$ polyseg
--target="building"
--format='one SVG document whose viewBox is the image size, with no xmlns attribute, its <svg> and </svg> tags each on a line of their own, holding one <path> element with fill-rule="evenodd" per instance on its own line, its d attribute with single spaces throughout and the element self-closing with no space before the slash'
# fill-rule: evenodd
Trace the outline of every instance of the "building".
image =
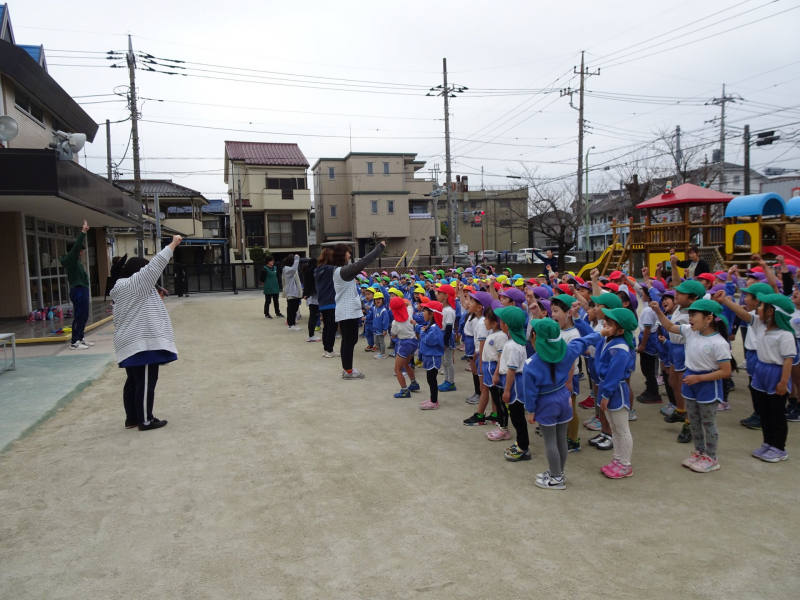
<svg viewBox="0 0 800 600">
<path fill-rule="evenodd" d="M 0 318 L 17 318 L 27 316 L 33 309 L 70 305 L 67 276 L 57 259 L 66 252 L 66 244 L 76 239 L 85 218 L 91 227 L 84 256 L 86 269 L 90 279 L 92 297 L 102 297 L 110 266 L 111 249 L 110 228 L 121 227 L 137 228 L 141 226 L 141 210 L 131 198 L 102 178 L 81 167 L 70 151 L 82 146 L 82 141 L 92 142 L 99 126 L 48 73 L 44 49 L 40 46 L 21 46 L 16 44 L 8 7 L 0 4 L 0 115 L 8 124 L 15 123 L 19 131 L 12 137 L 5 128 L 0 145 L 0 278 L 3 284 L 0 299 Z M 58 149 L 50 147 L 50 143 L 59 143 Z"/>
<path fill-rule="evenodd" d="M 242 244 L 246 249 L 256 247 L 263 248 L 280 260 L 287 254 L 308 255 L 308 233 L 311 198 L 306 175 L 309 163 L 296 143 L 263 143 L 226 141 L 224 179 L 228 186 L 231 228 L 230 249 L 232 259 L 240 257 Z"/>
<path fill-rule="evenodd" d="M 769 192 L 776 193 L 786 200 L 795 197 L 800 196 L 800 172 L 796 171 L 781 170 L 780 173 L 764 179 L 760 182 L 760 189 L 759 193 L 767 193 Z"/>
<path fill-rule="evenodd" d="M 312 166 L 315 205 L 316 239 L 318 244 L 345 241 L 353 244 L 357 256 L 363 256 L 380 241 L 386 239 L 388 255 L 400 256 L 406 251 L 410 257 L 416 251 L 422 255 L 431 253 L 430 249 L 435 230 L 430 203 L 434 182 L 428 179 L 416 178 L 415 174 L 425 166 L 424 161 L 417 161 L 414 153 L 382 153 L 352 152 L 341 158 L 321 158 Z"/>
<path fill-rule="evenodd" d="M 725 162 L 723 166 L 723 181 L 722 192 L 735 196 L 744 194 L 744 177 L 745 171 L 743 165 Z M 765 180 L 765 176 L 757 171 L 750 169 L 750 194 L 757 193 L 760 183 Z M 719 190 L 718 182 L 714 182 L 710 187 L 714 189 Z M 692 182 L 690 178 L 686 180 Z M 719 169 L 719 164 L 716 168 Z"/>
</svg>

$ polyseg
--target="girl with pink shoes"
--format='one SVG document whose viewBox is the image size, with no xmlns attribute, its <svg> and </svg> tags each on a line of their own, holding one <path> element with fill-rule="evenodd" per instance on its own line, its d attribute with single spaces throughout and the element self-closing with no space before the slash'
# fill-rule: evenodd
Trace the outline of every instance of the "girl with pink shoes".
<svg viewBox="0 0 800 600">
<path fill-rule="evenodd" d="M 484 343 L 481 357 L 482 367 L 482 378 L 484 386 L 488 389 L 493 403 L 497 411 L 497 427 L 485 435 L 491 441 L 502 441 L 512 439 L 508 427 L 509 417 L 507 405 L 503 402 L 502 397 L 503 390 L 493 382 L 503 348 L 509 337 L 501 330 L 499 322 L 492 309 L 488 309 L 484 315 L 484 325 L 488 333 Z"/>
</svg>

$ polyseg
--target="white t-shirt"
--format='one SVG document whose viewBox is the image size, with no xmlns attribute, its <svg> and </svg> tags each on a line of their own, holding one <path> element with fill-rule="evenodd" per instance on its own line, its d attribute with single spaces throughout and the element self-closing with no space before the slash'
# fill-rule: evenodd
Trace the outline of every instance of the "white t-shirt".
<svg viewBox="0 0 800 600">
<path fill-rule="evenodd" d="M 475 333 L 475 328 L 478 320 L 477 318 L 473 319 L 468 315 L 465 322 L 464 331 L 464 336 L 474 337 Z"/>
<path fill-rule="evenodd" d="M 415 322 L 411 319 L 402 322 L 395 320 L 392 322 L 391 331 L 392 336 L 402 339 L 416 339 L 415 326 Z"/>
<path fill-rule="evenodd" d="M 473 332 L 476 348 L 480 347 L 479 346 L 479 342 L 486 339 L 488 335 L 488 332 L 485 326 L 485 318 L 482 316 L 475 320 L 474 333 Z"/>
<path fill-rule="evenodd" d="M 576 339 L 581 337 L 579 332 L 576 327 L 572 327 L 567 329 L 562 329 L 560 333 L 560 338 L 564 340 L 568 344 L 570 340 Z M 573 364 L 577 364 L 578 361 L 577 357 Z"/>
<path fill-rule="evenodd" d="M 690 325 L 680 325 L 681 332 L 685 339 L 685 364 L 688 369 L 699 372 L 715 371 L 719 369 L 718 363 L 732 360 L 729 342 L 717 333 L 710 335 L 704 335 L 697 331 L 692 330 Z"/>
<path fill-rule="evenodd" d="M 508 339 L 505 344 L 502 351 L 499 364 L 499 375 L 506 375 L 509 368 L 514 368 L 517 374 L 521 373 L 524 367 L 527 356 L 525 347 L 517 343 L 512 339 Z"/>
<path fill-rule="evenodd" d="M 800 310 L 795 310 L 791 318 L 790 322 L 795 332 L 795 337 L 800 339 Z"/>
<path fill-rule="evenodd" d="M 499 329 L 489 333 L 484 344 L 483 352 L 481 358 L 483 362 L 496 362 L 503 350 L 504 346 L 508 340 L 508 336 Z"/>
<path fill-rule="evenodd" d="M 755 335 L 747 335 L 744 341 L 744 346 L 745 350 L 757 351 L 757 340 Z M 756 311 L 750 311 L 751 317 L 756 315 Z M 744 331 L 747 331 L 746 324 L 742 326 Z"/>
<path fill-rule="evenodd" d="M 455 310 L 448 305 L 450 304 L 444 306 L 442 313 L 443 326 L 442 327 L 443 331 L 448 325 L 454 325 L 456 317 Z"/>
<path fill-rule="evenodd" d="M 684 312 L 677 306 L 675 310 L 669 318 L 672 323 L 679 326 L 689 324 L 689 317 L 688 312 Z M 671 344 L 683 345 L 685 342 L 684 336 L 679 334 L 668 333 Z"/>
<path fill-rule="evenodd" d="M 758 316 L 754 314 L 751 319 L 750 330 L 747 337 L 755 336 L 757 345 L 756 349 L 759 361 L 768 364 L 783 364 L 784 358 L 796 356 L 797 352 L 795 337 L 792 333 L 779 328 L 767 330 L 763 322 Z"/>
<path fill-rule="evenodd" d="M 651 334 L 657 331 L 659 324 L 658 318 L 652 308 L 645 306 L 642 311 L 639 320 L 640 328 L 644 331 L 648 327 L 650 328 Z"/>
<path fill-rule="evenodd" d="M 593 327 L 593 331 L 597 333 L 601 332 L 603 328 L 603 321 L 601 320 L 596 323 Z M 589 357 L 595 358 L 596 347 L 593 345 L 588 347 Z"/>
</svg>

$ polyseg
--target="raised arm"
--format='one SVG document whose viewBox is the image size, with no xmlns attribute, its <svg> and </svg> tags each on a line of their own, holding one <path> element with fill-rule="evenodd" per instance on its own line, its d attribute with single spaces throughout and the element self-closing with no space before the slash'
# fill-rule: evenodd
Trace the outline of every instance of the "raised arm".
<svg viewBox="0 0 800 600">
<path fill-rule="evenodd" d="M 680 327 L 670 321 L 661 308 L 660 303 L 652 301 L 649 306 L 653 309 L 660 323 L 663 330 L 669 333 L 680 334 Z"/>
<path fill-rule="evenodd" d="M 599 283 L 599 269 L 593 269 L 590 273 L 592 284 L 592 292 L 593 296 L 598 296 L 603 293 Z"/>
<path fill-rule="evenodd" d="M 749 325 L 752 320 L 752 315 L 747 311 L 745 307 L 737 304 L 728 296 L 724 290 L 720 290 L 713 295 L 712 299 L 723 306 L 728 308 L 745 323 Z"/>
<path fill-rule="evenodd" d="M 137 295 L 141 297 L 148 295 L 151 291 L 155 289 L 155 285 L 161 275 L 172 257 L 175 249 L 181 242 L 183 238 L 179 235 L 175 235 L 171 243 L 154 256 L 148 264 L 128 279 L 130 289 Z"/>
<path fill-rule="evenodd" d="M 361 259 L 349 265 L 346 265 L 341 268 L 340 273 L 343 280 L 350 281 L 354 279 L 361 271 L 366 269 L 380 254 L 385 248 L 385 241 L 381 241 L 371 252 Z"/>
</svg>

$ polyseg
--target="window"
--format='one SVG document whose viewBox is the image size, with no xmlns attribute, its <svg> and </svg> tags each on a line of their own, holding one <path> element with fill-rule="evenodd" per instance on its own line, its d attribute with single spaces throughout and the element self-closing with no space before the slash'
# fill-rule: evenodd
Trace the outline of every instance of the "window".
<svg viewBox="0 0 800 600">
<path fill-rule="evenodd" d="M 290 247 L 293 245 L 293 236 L 292 215 L 283 215 L 273 214 L 268 216 L 269 248 Z"/>
<path fill-rule="evenodd" d="M 337 206 L 335 205 L 330 205 L 330 217 L 332 218 L 336 218 L 337 216 Z"/>
<path fill-rule="evenodd" d="M 510 200 L 506 199 L 506 200 L 501 199 L 499 202 L 501 207 L 508 208 L 510 208 Z"/>
<path fill-rule="evenodd" d="M 378 201 L 371 201 L 371 214 L 375 215 L 378 214 Z"/>
<path fill-rule="evenodd" d="M 740 176 L 736 175 L 734 176 L 733 177 L 733 185 L 737 186 L 740 185 Z"/>
<path fill-rule="evenodd" d="M 482 208 L 481 207 L 481 201 L 477 200 L 471 200 L 470 203 L 470 209 L 474 210 Z"/>
<path fill-rule="evenodd" d="M 306 183 L 305 178 L 266 178 L 267 189 L 274 190 L 280 189 L 282 193 L 282 199 L 294 199 L 293 189 L 306 189 Z"/>
<path fill-rule="evenodd" d="M 44 125 L 44 113 L 42 108 L 37 105 L 25 94 L 19 90 L 15 88 L 15 103 L 18 109 L 26 113 L 40 123 Z"/>
<path fill-rule="evenodd" d="M 328 170 L 328 175 L 330 180 L 336 179 L 335 178 L 335 168 L 333 167 L 329 167 Z"/>
<path fill-rule="evenodd" d="M 388 210 L 388 214 L 394 214 L 394 201 L 392 200 L 388 200 L 390 201 L 387 201 Z M 389 163 L 384 163 L 387 164 Z"/>
<path fill-rule="evenodd" d="M 388 162 L 384 162 L 383 165 L 383 171 L 384 175 L 390 175 L 389 164 Z"/>
<path fill-rule="evenodd" d="M 367 162 L 367 174 L 369 175 L 373 175 L 373 163 L 371 162 Z"/>
</svg>

